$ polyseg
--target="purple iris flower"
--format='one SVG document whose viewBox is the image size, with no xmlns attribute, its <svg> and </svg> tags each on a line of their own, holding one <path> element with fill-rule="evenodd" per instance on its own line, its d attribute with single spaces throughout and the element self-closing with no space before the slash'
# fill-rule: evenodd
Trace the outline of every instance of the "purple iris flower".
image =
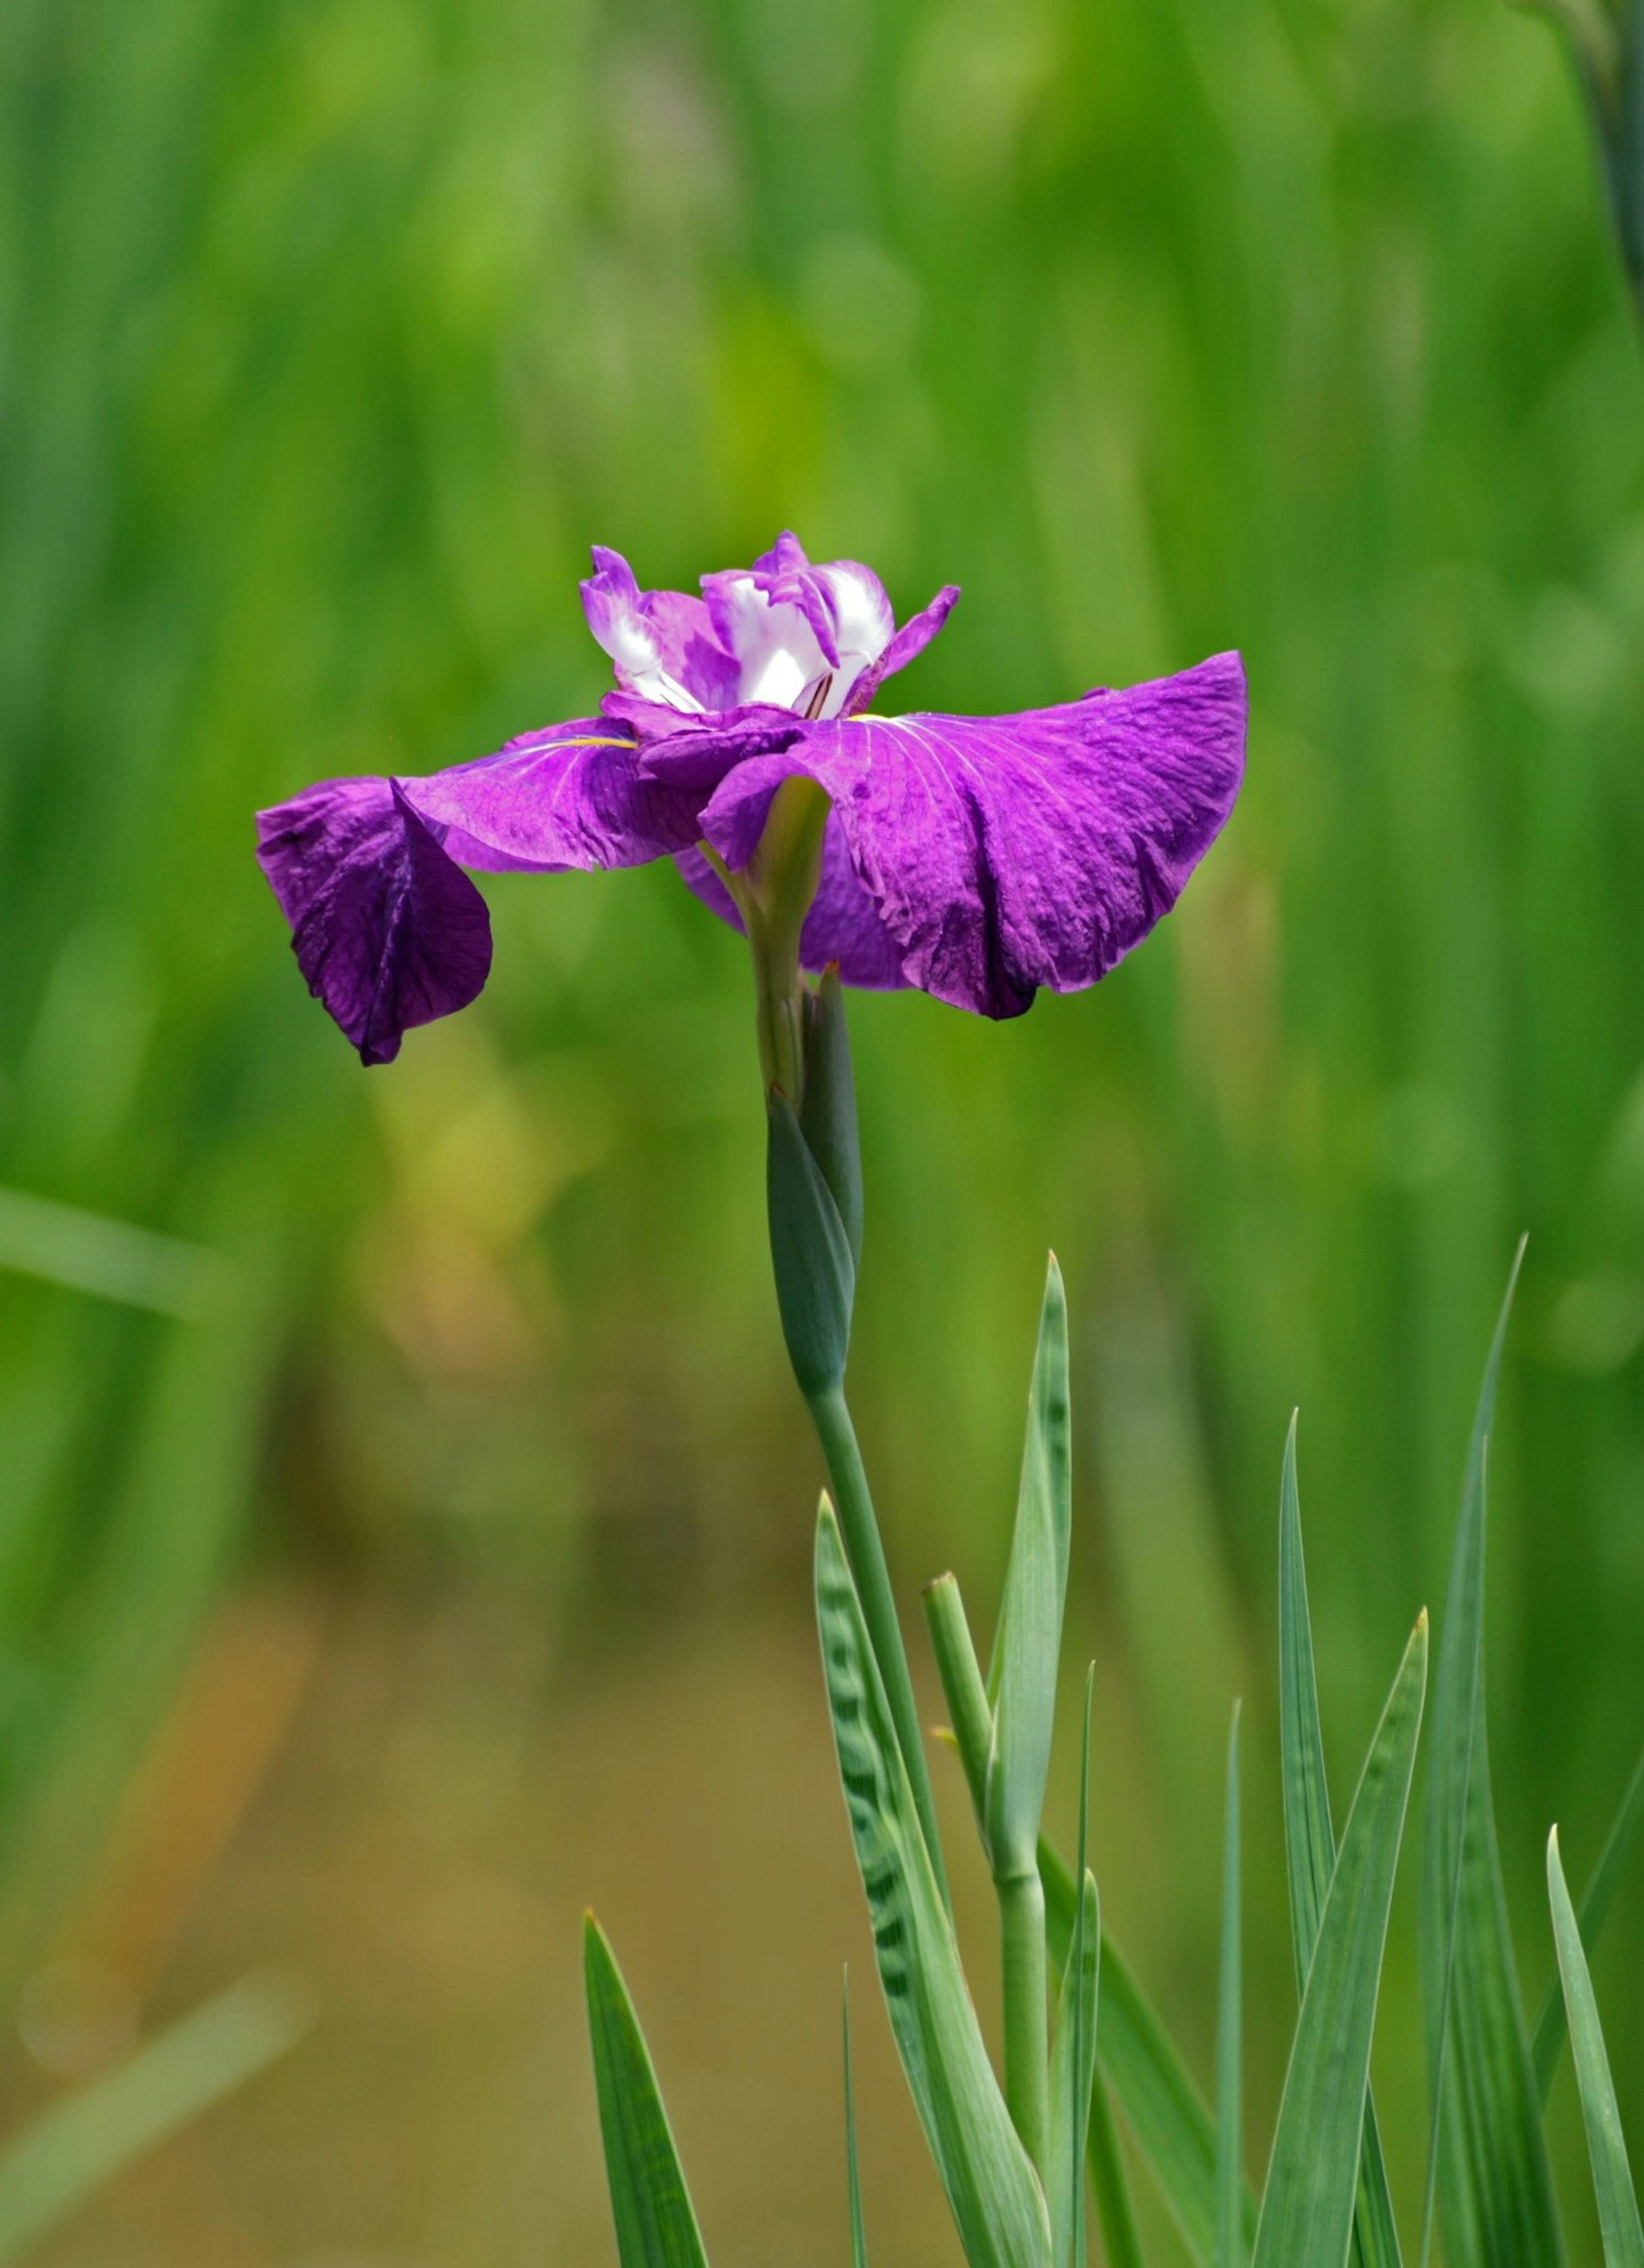
<svg viewBox="0 0 1644 2268">
<path fill-rule="evenodd" d="M 323 784 L 259 816 L 259 858 L 292 928 L 294 949 L 309 985 L 369 1064 L 393 1059 L 405 1030 L 466 1005 L 484 985 L 492 951 L 486 902 L 466 873 L 627 866 L 672 855 L 690 888 L 735 927 L 757 923 L 760 847 L 786 782 L 808 782 L 818 817 L 796 953 L 805 969 L 835 964 L 849 986 L 921 988 L 950 1004 L 998 1018 L 1023 1012 L 1040 986 L 1075 991 L 1098 981 L 1169 909 L 1230 812 L 1242 780 L 1246 706 L 1243 666 L 1232 652 L 1139 687 L 994 718 L 874 711 L 882 686 L 937 635 L 959 594 L 950 585 L 899 629 L 877 576 L 854 561 L 814 566 L 789 534 L 749 569 L 706 575 L 701 595 L 641 591 L 625 558 L 599 548 L 582 593 L 591 630 L 613 660 L 619 686 L 592 718 L 523 734 L 495 755 L 421 777 L 352 778 Z"/>
</svg>

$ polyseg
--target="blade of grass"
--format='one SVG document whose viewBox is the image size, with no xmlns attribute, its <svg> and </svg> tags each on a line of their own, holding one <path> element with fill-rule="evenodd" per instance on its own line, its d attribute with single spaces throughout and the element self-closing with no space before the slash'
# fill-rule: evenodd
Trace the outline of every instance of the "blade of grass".
<svg viewBox="0 0 1644 2268">
<path fill-rule="evenodd" d="M 42 2113 L 9 2139 L 0 2153 L 0 2264 L 11 2264 L 30 2250 L 111 2178 L 284 2053 L 307 2029 L 307 2012 L 289 1988 L 262 1978 L 248 1978 L 171 2026 L 120 2065 Z"/>
<path fill-rule="evenodd" d="M 894 1726 L 832 1506 L 825 1497 L 818 1518 L 815 1575 L 817 1611 L 836 1751 L 858 1864 L 870 1906 L 882 1987 L 903 2066 L 971 2268 L 1046 2268 L 1051 2248 L 1045 2198 L 994 2079 L 965 1979 L 952 1927 L 936 1877 Z"/>
<path fill-rule="evenodd" d="M 1425 1613 L 1415 1625 L 1367 1757 L 1324 1907 L 1287 2073 L 1254 2251 L 1256 2268 L 1343 2268 L 1351 2243 L 1375 2017 L 1386 1931 L 1425 1697 L 1428 1631 Z"/>
<path fill-rule="evenodd" d="M 1559 1968 L 1568 2014 L 1572 2048 L 1589 2147 L 1607 2268 L 1644 2268 L 1644 2236 L 1597 2009 L 1580 1931 L 1563 1874 L 1556 1827 L 1550 1835 L 1547 1852 L 1548 1885 Z"/>
<path fill-rule="evenodd" d="M 703 2245 L 643 2035 L 608 1941 L 591 1914 L 584 1924 L 584 1975 L 599 2114 L 620 2268 L 708 2268 Z"/>
<path fill-rule="evenodd" d="M 848 2196 L 851 2232 L 853 2268 L 866 2268 L 865 2233 L 861 2190 L 855 2104 L 848 1971 L 842 1998 L 843 2058 Z"/>
<path fill-rule="evenodd" d="M 1209 2268 L 1214 2250 L 1216 2209 L 1215 2127 L 1213 2118 L 1163 2026 L 1109 1934 L 1105 1934 L 1100 1982 L 1101 2017 L 1097 2035 L 1098 2066 L 1135 2138 L 1161 2196 L 1198 2268 Z M 1074 1905 L 1071 1874 L 1052 1844 L 1041 1839 L 1039 1860 L 1046 1902 L 1047 1940 L 1053 1961 L 1065 1962 L 1072 1933 Z M 1245 2185 L 1245 2228 L 1253 2235 L 1256 2205 Z"/>
<path fill-rule="evenodd" d="M 1227 1767 L 1222 1917 L 1217 2045 L 1216 2195 L 1215 2268 L 1242 2268 L 1245 2257 L 1243 2226 L 1242 2018 L 1238 1738 L 1240 1705 L 1235 1704 L 1229 1738 Z"/>
<path fill-rule="evenodd" d="M 1084 2171 L 1095 2071 L 1100 1952 L 1100 1919 L 1097 1885 L 1088 1866 L 1090 1745 L 1094 1664 L 1087 1672 L 1082 1748 L 1078 1871 L 1083 1891 L 1061 1985 L 1051 2072 L 1052 2120 L 1048 2185 L 1054 2268 L 1085 2268 Z"/>
<path fill-rule="evenodd" d="M 1300 1517 L 1296 1462 L 1297 1418 L 1293 1414 L 1284 1452 L 1281 1496 L 1279 1593 L 1281 1722 L 1283 1803 L 1294 1955 L 1298 1997 L 1304 1994 L 1321 1915 L 1336 1860 L 1336 1845 L 1328 1790 Z M 1359 2268 L 1401 2268 L 1401 2255 L 1372 2096 L 1367 2100 L 1353 2247 Z"/>
<path fill-rule="evenodd" d="M 1503 1344 L 1523 1248 L 1521 1241 L 1494 1334 L 1473 1424 L 1435 1680 L 1431 1762 L 1420 1903 L 1422 1982 L 1434 2097 L 1433 2180 L 1451 2268 L 1549 2268 L 1564 2258 L 1511 1948 L 1490 1786 L 1483 1669 L 1487 1459 Z"/>
<path fill-rule="evenodd" d="M 1644 1817 L 1644 1756 L 1641 1753 L 1581 1903 L 1578 1914 L 1581 1941 L 1590 1958 L 1604 1924 Z M 1566 2007 L 1557 1973 L 1549 1984 L 1533 2036 L 1532 2058 L 1544 2108 L 1556 2073 L 1567 2030 Z"/>
</svg>

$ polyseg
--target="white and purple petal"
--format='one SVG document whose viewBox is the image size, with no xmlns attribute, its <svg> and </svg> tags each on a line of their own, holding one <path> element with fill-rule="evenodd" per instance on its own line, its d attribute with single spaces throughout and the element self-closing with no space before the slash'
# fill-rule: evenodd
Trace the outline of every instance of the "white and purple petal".
<svg viewBox="0 0 1644 2268">
<path fill-rule="evenodd" d="M 686 711 L 719 710 L 733 702 L 739 673 L 736 663 L 717 641 L 703 600 L 672 591 L 642 593 L 626 557 L 613 550 L 596 545 L 591 552 L 596 572 L 580 585 L 589 629 L 612 660 L 620 683 L 631 694 Z"/>
<path fill-rule="evenodd" d="M 1239 657 L 1224 653 L 1178 675 L 1118 692 L 1098 692 L 1061 707 L 988 719 L 915 714 L 891 719 L 861 717 L 810 725 L 787 749 L 751 758 L 729 771 L 702 812 L 701 833 L 733 871 L 750 858 L 777 785 L 795 772 L 811 776 L 828 792 L 854 871 L 899 954 L 903 979 L 951 1004 L 1000 1018 L 1024 1012 L 1040 986 L 1067 991 L 1095 983 L 1168 911 L 1232 809 L 1243 777 L 1246 700 Z"/>
</svg>

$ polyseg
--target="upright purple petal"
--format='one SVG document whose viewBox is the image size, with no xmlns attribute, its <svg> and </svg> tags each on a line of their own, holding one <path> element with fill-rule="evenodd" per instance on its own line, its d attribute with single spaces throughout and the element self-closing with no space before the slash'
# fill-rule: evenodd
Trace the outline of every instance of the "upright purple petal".
<svg viewBox="0 0 1644 2268">
<path fill-rule="evenodd" d="M 481 895 L 440 845 L 393 781 L 359 777 L 327 783 L 259 817 L 259 859 L 293 931 L 292 946 L 312 993 L 321 1001 L 368 1064 L 387 1063 L 398 1053 L 402 1032 L 465 1006 L 479 994 L 488 974 L 492 947 L 488 909 Z"/>
<path fill-rule="evenodd" d="M 592 553 L 596 573 L 580 585 L 585 613 L 592 635 L 613 660 L 620 684 L 631 693 L 683 710 L 717 710 L 734 700 L 738 674 L 735 661 L 716 641 L 706 604 L 700 597 L 668 591 L 642 593 L 628 561 L 617 551 L 596 545 Z"/>
<path fill-rule="evenodd" d="M 927 606 L 901 626 L 877 659 L 868 666 L 852 686 L 844 706 L 844 714 L 855 715 L 869 708 L 877 691 L 884 680 L 913 661 L 936 637 L 962 593 L 958 585 L 945 585 Z"/>
<path fill-rule="evenodd" d="M 835 962 L 844 983 L 856 989 L 891 990 L 906 987 L 900 950 L 857 876 L 837 816 L 831 816 L 825 835 L 821 882 L 801 934 L 800 957 L 803 967 L 815 974 Z M 687 885 L 717 916 L 740 932 L 744 927 L 730 896 L 707 858 L 697 850 L 680 853 L 676 862 Z"/>
<path fill-rule="evenodd" d="M 1178 675 L 1119 692 L 1097 692 L 1062 707 L 989 719 L 916 714 L 891 719 L 861 717 L 811 725 L 785 750 L 752 758 L 730 771 L 702 812 L 701 832 L 734 871 L 747 863 L 780 781 L 797 772 L 815 778 L 830 795 L 855 874 L 899 951 L 903 978 L 952 1004 L 997 1017 L 1023 1012 L 1039 986 L 1070 991 L 1097 982 L 1167 912 L 1231 810 L 1242 779 L 1246 706 L 1243 667 L 1237 654 L 1222 654 Z"/>
</svg>

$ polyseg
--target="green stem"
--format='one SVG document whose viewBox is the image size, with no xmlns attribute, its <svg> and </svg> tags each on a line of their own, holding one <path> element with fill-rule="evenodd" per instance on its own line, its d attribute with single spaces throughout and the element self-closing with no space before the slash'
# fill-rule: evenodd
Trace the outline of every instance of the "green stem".
<svg viewBox="0 0 1644 2268">
<path fill-rule="evenodd" d="M 1031 2161 L 1043 2177 L 1047 2170 L 1050 2120 L 1047 1970 L 1043 1888 L 1036 1867 L 1031 1873 L 995 1880 L 1002 1924 L 1002 1968 L 1006 2101 L 1015 2126 Z"/>
<path fill-rule="evenodd" d="M 986 1761 L 992 1737 L 992 1716 L 956 1576 L 948 1572 L 928 1586 L 923 1596 L 928 1633 L 953 1727 L 955 1744 L 964 1767 L 979 1829 L 986 1844 Z"/>
<path fill-rule="evenodd" d="M 844 1543 L 869 1634 L 882 1677 L 933 1867 L 945 1904 L 951 1911 L 920 1722 L 884 1553 L 855 1433 L 841 1387 L 834 1386 L 806 1397 L 826 1465 Z"/>
</svg>

